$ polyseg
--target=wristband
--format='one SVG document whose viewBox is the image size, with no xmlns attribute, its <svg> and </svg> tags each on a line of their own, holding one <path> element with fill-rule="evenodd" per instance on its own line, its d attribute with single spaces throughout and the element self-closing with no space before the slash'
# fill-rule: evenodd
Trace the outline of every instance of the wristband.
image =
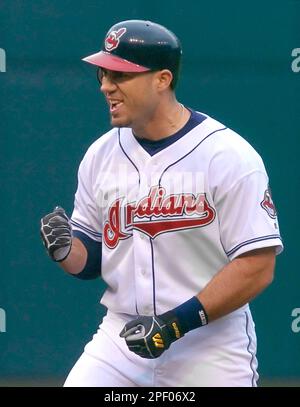
<svg viewBox="0 0 300 407">
<path fill-rule="evenodd" d="M 158 316 L 169 325 L 173 326 L 174 322 L 180 326 L 178 326 L 180 337 L 186 333 L 192 330 L 208 324 L 208 317 L 206 312 L 203 306 L 196 296 L 195 296 L 190 299 L 184 303 L 177 307 L 163 314 Z"/>
</svg>

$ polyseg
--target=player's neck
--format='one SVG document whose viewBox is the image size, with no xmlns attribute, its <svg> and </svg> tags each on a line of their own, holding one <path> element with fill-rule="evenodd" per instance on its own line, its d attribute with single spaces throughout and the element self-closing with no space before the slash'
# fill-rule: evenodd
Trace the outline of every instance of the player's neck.
<svg viewBox="0 0 300 407">
<path fill-rule="evenodd" d="M 140 125 L 137 124 L 131 128 L 136 137 L 143 138 L 155 141 L 168 137 L 180 130 L 187 122 L 189 120 L 190 114 L 189 110 L 187 109 L 180 103 L 174 98 L 170 103 L 161 103 L 157 108 L 152 118 L 148 122 L 144 122 Z"/>
</svg>

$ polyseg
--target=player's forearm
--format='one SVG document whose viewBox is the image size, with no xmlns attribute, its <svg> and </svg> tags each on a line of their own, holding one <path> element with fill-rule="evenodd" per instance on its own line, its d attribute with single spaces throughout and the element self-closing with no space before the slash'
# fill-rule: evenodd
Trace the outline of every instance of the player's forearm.
<svg viewBox="0 0 300 407">
<path fill-rule="evenodd" d="M 71 274 L 79 274 L 84 268 L 86 264 L 88 254 L 86 249 L 83 243 L 77 238 L 73 238 L 72 241 L 72 247 L 70 252 L 68 256 L 65 260 L 60 263 L 60 265 L 64 270 L 65 271 Z"/>
<path fill-rule="evenodd" d="M 228 264 L 217 274 L 197 296 L 207 312 L 208 318 L 210 322 L 231 312 L 247 303 L 262 291 L 272 282 L 275 263 L 275 248 L 266 248 L 247 253 L 243 256 L 237 258 Z"/>
</svg>

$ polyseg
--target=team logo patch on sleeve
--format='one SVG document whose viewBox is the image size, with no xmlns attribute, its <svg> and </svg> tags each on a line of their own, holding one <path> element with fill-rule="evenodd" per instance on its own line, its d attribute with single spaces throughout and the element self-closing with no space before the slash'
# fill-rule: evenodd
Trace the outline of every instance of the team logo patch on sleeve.
<svg viewBox="0 0 300 407">
<path fill-rule="evenodd" d="M 270 188 L 269 188 L 265 190 L 263 202 L 262 200 L 261 205 L 261 206 L 268 214 L 272 219 L 275 219 L 277 216 L 277 212 L 275 206 L 273 202 Z"/>
</svg>

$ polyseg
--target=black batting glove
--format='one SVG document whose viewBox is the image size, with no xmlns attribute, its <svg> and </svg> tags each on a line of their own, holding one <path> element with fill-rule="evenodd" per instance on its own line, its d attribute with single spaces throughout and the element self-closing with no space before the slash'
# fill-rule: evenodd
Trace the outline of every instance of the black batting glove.
<svg viewBox="0 0 300 407">
<path fill-rule="evenodd" d="M 132 321 L 128 322 L 120 333 L 120 337 L 125 338 L 126 343 L 130 351 L 134 352 L 141 357 L 151 359 L 159 357 L 163 352 L 169 348 L 172 343 L 184 335 L 183 331 L 176 316 L 172 312 L 168 312 L 159 316 L 142 316 Z"/>
<path fill-rule="evenodd" d="M 43 242 L 46 249 L 51 259 L 57 262 L 60 262 L 66 259 L 70 252 L 72 244 L 72 229 L 69 218 L 67 216 L 64 209 L 60 207 L 56 207 L 53 212 L 47 215 L 41 219 L 41 227 L 40 231 Z"/>
<path fill-rule="evenodd" d="M 158 316 L 141 316 L 134 320 L 127 323 L 119 335 L 124 338 L 129 349 L 141 357 L 150 359 L 159 357 L 164 351 L 168 349 L 173 342 L 181 338 L 188 332 L 208 324 L 208 316 L 204 307 L 198 297 L 194 296 L 175 308 L 165 313 Z"/>
</svg>

